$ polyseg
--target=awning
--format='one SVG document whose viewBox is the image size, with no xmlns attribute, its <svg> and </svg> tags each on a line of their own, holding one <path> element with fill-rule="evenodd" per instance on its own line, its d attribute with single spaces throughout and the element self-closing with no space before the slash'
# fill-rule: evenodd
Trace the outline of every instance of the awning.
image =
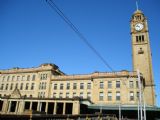
<svg viewBox="0 0 160 120">
<path fill-rule="evenodd" d="M 138 110 L 138 106 L 136 105 L 112 105 L 98 104 L 92 104 L 87 107 L 90 109 L 95 109 L 110 110 L 120 110 L 118 109 L 125 110 L 133 110 L 137 111 Z M 160 111 L 160 107 L 154 106 L 146 106 L 145 110 L 146 108 L 146 111 Z"/>
</svg>

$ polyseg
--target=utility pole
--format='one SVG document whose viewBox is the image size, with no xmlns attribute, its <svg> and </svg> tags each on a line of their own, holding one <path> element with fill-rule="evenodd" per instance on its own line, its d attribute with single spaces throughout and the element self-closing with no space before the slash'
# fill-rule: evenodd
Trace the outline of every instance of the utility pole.
<svg viewBox="0 0 160 120">
<path fill-rule="evenodd" d="M 121 120 L 121 104 L 119 102 L 119 120 Z"/>
<path fill-rule="evenodd" d="M 137 68 L 138 81 L 139 94 L 139 98 L 140 112 L 140 120 L 143 120 L 143 116 L 142 107 L 142 89 L 141 78 L 139 70 Z"/>
</svg>

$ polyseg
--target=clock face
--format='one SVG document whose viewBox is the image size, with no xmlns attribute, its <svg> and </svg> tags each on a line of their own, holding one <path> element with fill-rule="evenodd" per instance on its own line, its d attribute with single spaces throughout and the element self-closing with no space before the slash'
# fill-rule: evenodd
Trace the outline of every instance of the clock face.
<svg viewBox="0 0 160 120">
<path fill-rule="evenodd" d="M 135 26 L 135 30 L 140 31 L 143 29 L 144 25 L 140 23 L 137 23 Z"/>
</svg>

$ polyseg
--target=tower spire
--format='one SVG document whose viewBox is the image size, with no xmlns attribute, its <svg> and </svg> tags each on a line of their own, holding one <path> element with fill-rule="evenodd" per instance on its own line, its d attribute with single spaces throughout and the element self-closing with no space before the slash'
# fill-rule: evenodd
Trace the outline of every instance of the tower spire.
<svg viewBox="0 0 160 120">
<path fill-rule="evenodd" d="M 139 10 L 138 5 L 138 1 L 136 0 L 136 4 L 137 12 Z"/>
</svg>

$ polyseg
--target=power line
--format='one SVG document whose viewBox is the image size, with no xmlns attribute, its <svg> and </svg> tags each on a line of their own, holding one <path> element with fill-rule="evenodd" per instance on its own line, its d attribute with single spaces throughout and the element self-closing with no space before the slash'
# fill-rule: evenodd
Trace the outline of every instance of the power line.
<svg viewBox="0 0 160 120">
<path fill-rule="evenodd" d="M 68 25 L 79 37 L 93 52 L 93 53 L 97 54 L 96 55 L 105 65 L 107 67 L 113 72 L 114 71 L 110 65 L 108 63 L 96 49 L 89 43 L 87 39 L 79 30 L 68 18 L 59 8 L 53 1 L 54 0 L 46 0 L 46 1 L 51 8 L 65 21 L 65 23 L 69 24 Z"/>
</svg>

